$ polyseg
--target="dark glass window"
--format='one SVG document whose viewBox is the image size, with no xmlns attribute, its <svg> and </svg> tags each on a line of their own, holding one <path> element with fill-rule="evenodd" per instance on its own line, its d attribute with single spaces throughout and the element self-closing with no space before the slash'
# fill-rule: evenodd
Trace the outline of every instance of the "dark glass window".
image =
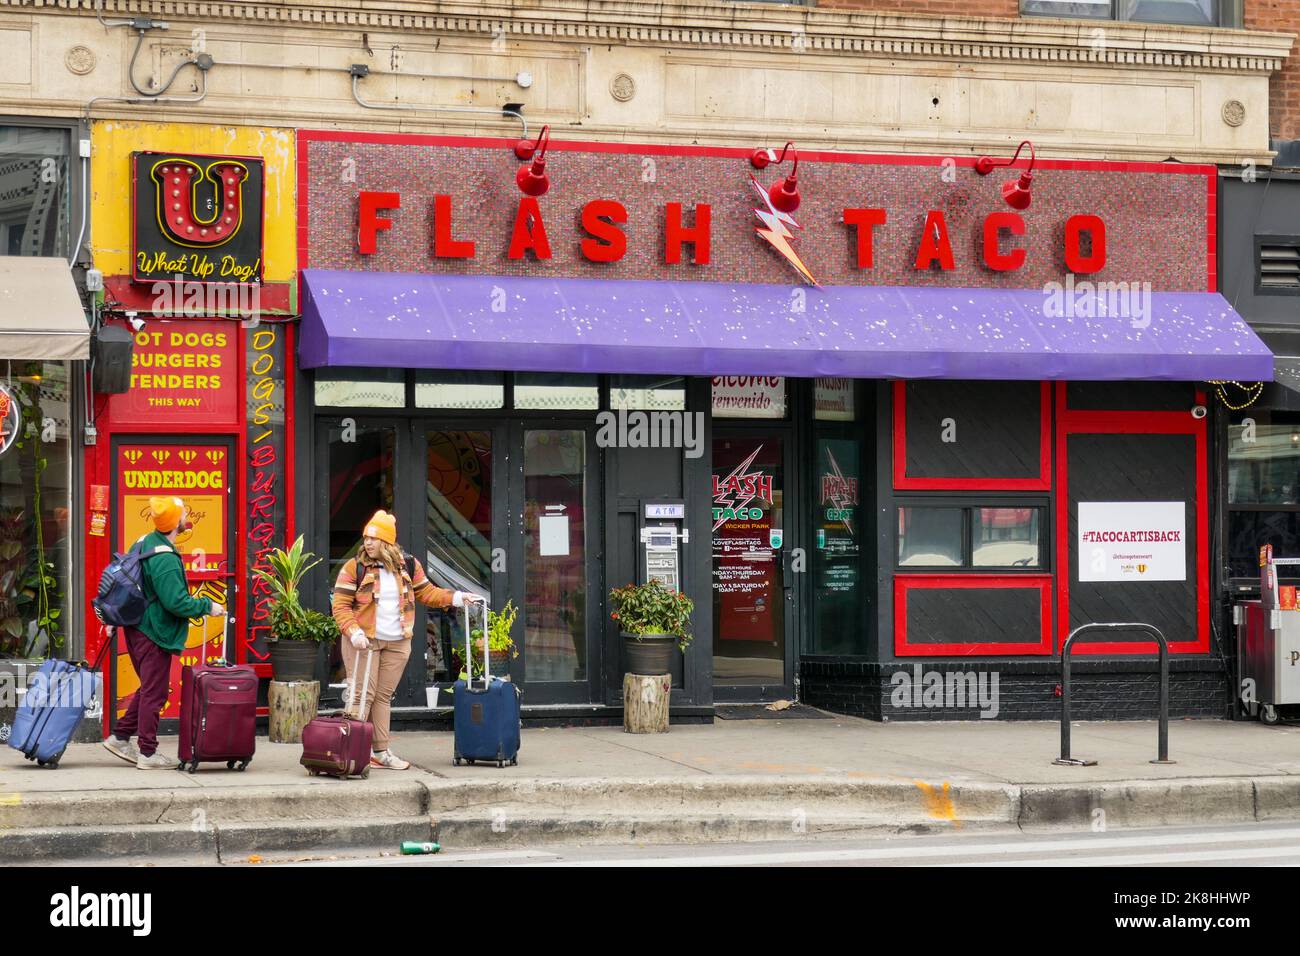
<svg viewBox="0 0 1300 956">
<path fill-rule="evenodd" d="M 1046 567 L 1044 542 L 1042 538 L 1046 509 L 1040 504 L 1018 504 L 1002 506 L 945 505 L 906 505 L 898 508 L 898 567 L 908 569 L 967 569 L 1042 570 Z"/>
<path fill-rule="evenodd" d="M 1221 3 L 1217 0 L 1021 0 L 1021 12 L 1026 15 L 1113 20 L 1172 24 L 1233 26 L 1234 24 L 1221 22 Z"/>
<path fill-rule="evenodd" d="M 964 547 L 963 540 L 964 508 L 904 507 L 899 509 L 898 560 L 899 567 L 959 567 L 964 565 Z"/>
<path fill-rule="evenodd" d="M 315 405 L 322 407 L 404 408 L 406 404 L 405 371 L 400 369 L 339 369 L 323 369 L 316 374 L 314 386 Z"/>
<path fill-rule="evenodd" d="M 68 130 L 0 125 L 0 213 L 0 255 L 66 257 L 74 238 L 70 234 L 72 192 L 69 181 L 69 159 L 70 137 Z"/>
<path fill-rule="evenodd" d="M 1257 579 L 1258 574 L 1258 551 L 1264 544 L 1271 544 L 1277 557 L 1300 557 L 1300 415 L 1251 408 L 1235 415 L 1228 429 L 1228 500 L 1227 561 L 1229 577 Z M 1288 578 L 1300 577 L 1300 568 L 1284 566 L 1279 573 Z"/>
<path fill-rule="evenodd" d="M 504 407 L 505 401 L 504 374 L 499 372 L 457 371 L 420 371 L 416 374 L 414 394 L 416 408 L 475 409 L 499 409 Z"/>
</svg>

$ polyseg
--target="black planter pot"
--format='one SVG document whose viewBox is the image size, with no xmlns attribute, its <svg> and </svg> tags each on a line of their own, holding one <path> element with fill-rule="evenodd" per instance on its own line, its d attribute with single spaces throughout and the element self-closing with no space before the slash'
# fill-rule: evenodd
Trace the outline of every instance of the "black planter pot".
<svg viewBox="0 0 1300 956">
<path fill-rule="evenodd" d="M 623 639 L 628 673 L 640 675 L 658 675 L 671 673 L 673 656 L 678 653 L 678 637 L 671 635 L 643 635 L 639 637 L 623 632 Z"/>
<path fill-rule="evenodd" d="M 307 681 L 316 680 L 316 667 L 319 654 L 319 644 L 314 641 L 284 640 L 269 641 L 268 643 L 273 672 L 273 679 L 279 682 Z"/>
</svg>

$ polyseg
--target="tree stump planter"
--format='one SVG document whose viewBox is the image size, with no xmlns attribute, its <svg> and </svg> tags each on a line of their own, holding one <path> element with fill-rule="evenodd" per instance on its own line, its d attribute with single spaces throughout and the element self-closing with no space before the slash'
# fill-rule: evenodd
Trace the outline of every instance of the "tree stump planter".
<svg viewBox="0 0 1300 956">
<path fill-rule="evenodd" d="M 664 733 L 669 731 L 669 707 L 671 691 L 671 674 L 645 675 L 626 673 L 623 682 L 624 730 L 630 733 Z"/>
<path fill-rule="evenodd" d="M 268 736 L 270 743 L 300 743 L 303 727 L 317 715 L 320 685 L 318 681 L 305 681 L 285 682 L 273 680 L 269 683 L 268 698 L 269 711 Z"/>
</svg>

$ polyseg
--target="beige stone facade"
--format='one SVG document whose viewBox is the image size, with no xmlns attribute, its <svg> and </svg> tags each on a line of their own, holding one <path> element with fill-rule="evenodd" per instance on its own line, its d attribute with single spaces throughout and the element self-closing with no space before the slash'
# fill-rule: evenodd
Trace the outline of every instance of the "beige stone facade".
<svg viewBox="0 0 1300 956">
<path fill-rule="evenodd" d="M 336 3 L 175 0 L 102 0 L 105 23 L 148 17 L 170 27 L 145 31 L 135 67 L 136 82 L 148 92 L 181 67 L 163 102 L 147 102 L 133 90 L 128 68 L 139 36 L 131 26 L 104 26 L 91 0 L 0 0 L 0 114 L 124 118 L 170 122 L 512 135 L 521 127 L 498 113 L 505 104 L 521 104 L 531 127 L 551 122 L 557 135 L 593 140 L 755 145 L 794 139 L 804 148 L 962 154 L 1001 149 L 1029 136 L 1044 156 L 1227 163 L 1269 162 L 1269 79 L 1292 48 L 1292 34 L 1029 18 L 1017 20 L 879 14 L 760 3 L 533 0 L 514 4 L 391 0 Z M 201 52 L 213 58 L 209 71 L 185 63 Z M 363 79 L 348 75 L 353 63 L 370 69 Z"/>
</svg>

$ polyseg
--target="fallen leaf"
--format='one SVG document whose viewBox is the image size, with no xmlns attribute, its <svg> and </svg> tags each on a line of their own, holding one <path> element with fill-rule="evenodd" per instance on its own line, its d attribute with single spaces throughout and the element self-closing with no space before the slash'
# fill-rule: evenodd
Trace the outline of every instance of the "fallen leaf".
<svg viewBox="0 0 1300 956">
<path fill-rule="evenodd" d="M 791 701 L 782 699 L 768 705 L 765 709 L 769 711 L 779 712 L 790 708 L 792 705 Z"/>
<path fill-rule="evenodd" d="M 258 855 L 251 855 L 247 857 L 247 862 L 255 864 L 262 862 L 262 857 Z"/>
</svg>

